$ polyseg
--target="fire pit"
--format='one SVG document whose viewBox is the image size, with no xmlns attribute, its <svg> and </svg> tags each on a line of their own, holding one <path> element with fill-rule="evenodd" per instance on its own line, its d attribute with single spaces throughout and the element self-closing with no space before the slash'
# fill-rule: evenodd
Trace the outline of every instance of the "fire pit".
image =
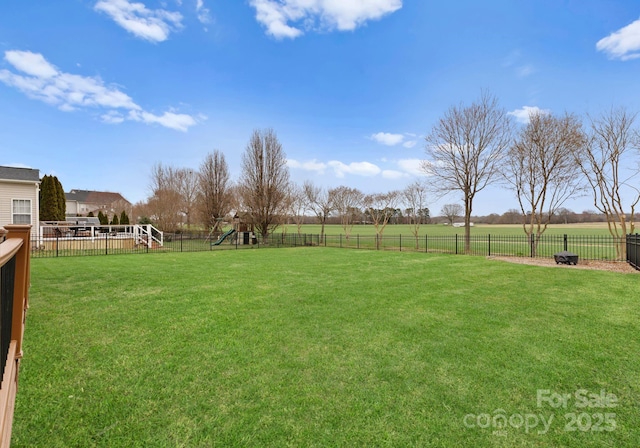
<svg viewBox="0 0 640 448">
<path fill-rule="evenodd" d="M 564 251 L 554 254 L 554 259 L 557 265 L 558 264 L 577 265 L 578 261 L 578 255 L 567 251 Z"/>
</svg>

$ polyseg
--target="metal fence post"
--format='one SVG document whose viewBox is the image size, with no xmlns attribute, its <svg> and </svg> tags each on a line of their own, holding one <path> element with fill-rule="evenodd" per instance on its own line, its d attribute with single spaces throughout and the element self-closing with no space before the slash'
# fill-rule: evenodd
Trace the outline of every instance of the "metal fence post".
<svg viewBox="0 0 640 448">
<path fill-rule="evenodd" d="M 399 251 L 402 251 L 402 234 L 400 234 L 399 237 Z"/>
<path fill-rule="evenodd" d="M 425 236 L 425 253 L 428 253 L 428 237 L 426 233 Z"/>
<path fill-rule="evenodd" d="M 532 233 L 530 237 L 530 257 L 532 258 L 534 257 L 535 247 L 535 234 Z"/>
<path fill-rule="evenodd" d="M 568 251 L 568 238 L 567 234 L 564 234 L 563 243 L 564 241 L 564 251 Z"/>
<path fill-rule="evenodd" d="M 108 255 L 108 238 L 109 232 L 105 233 L 105 255 Z"/>
<path fill-rule="evenodd" d="M 458 235 L 456 232 L 455 237 L 455 253 L 457 256 L 458 252 Z"/>
<path fill-rule="evenodd" d="M 491 241 L 490 234 L 488 234 L 488 256 L 491 256 Z"/>
</svg>

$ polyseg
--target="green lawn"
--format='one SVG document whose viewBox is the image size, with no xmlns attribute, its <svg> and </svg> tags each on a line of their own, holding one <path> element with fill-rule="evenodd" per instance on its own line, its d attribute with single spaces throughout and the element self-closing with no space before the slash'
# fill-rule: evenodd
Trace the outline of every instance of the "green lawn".
<svg viewBox="0 0 640 448">
<path fill-rule="evenodd" d="M 640 284 L 638 275 L 572 269 L 524 266 L 474 257 L 376 251 L 341 250 L 315 247 L 273 250 L 224 251 L 108 257 L 77 257 L 33 260 L 31 293 L 13 432 L 13 447 L 294 446 L 585 447 L 640 447 Z M 580 408 L 582 394 L 615 394 L 617 406 Z M 551 407 L 548 401 L 537 402 L 537 395 L 571 394 L 567 407 Z M 512 421 L 501 428 L 490 419 L 502 414 Z M 551 424 L 545 433 L 541 417 Z"/>
<path fill-rule="evenodd" d="M 545 234 L 558 235 L 597 235 L 606 236 L 610 235 L 605 223 L 589 223 L 585 224 L 550 225 Z M 485 235 L 489 234 L 509 236 L 514 235 L 525 235 L 521 225 L 501 225 L 478 224 L 471 228 L 472 235 Z M 464 228 L 448 226 L 441 224 L 420 225 L 419 234 L 423 235 L 438 236 L 459 234 L 464 236 Z M 383 235 L 392 236 L 401 234 L 408 237 L 413 233 L 413 226 L 402 224 L 387 225 Z M 351 234 L 366 236 L 375 235 L 375 227 L 371 225 L 354 225 Z M 325 225 L 325 234 L 330 235 L 338 235 L 346 233 L 341 225 Z M 319 234 L 322 226 L 313 224 L 302 225 L 301 233 Z M 277 227 L 276 232 L 294 233 L 298 230 L 294 224 Z"/>
</svg>

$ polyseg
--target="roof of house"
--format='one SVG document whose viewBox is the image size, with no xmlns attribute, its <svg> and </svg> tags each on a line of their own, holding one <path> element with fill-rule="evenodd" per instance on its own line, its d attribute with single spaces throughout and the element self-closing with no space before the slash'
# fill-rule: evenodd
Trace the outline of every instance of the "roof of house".
<svg viewBox="0 0 640 448">
<path fill-rule="evenodd" d="M 118 201 L 123 201 L 128 202 L 120 193 L 92 191 L 88 190 L 72 190 L 65 195 L 66 200 L 80 202 L 78 203 L 104 205 L 111 204 Z"/>
<path fill-rule="evenodd" d="M 0 166 L 0 179 L 5 180 L 14 180 L 40 182 L 39 170 L 37 169 Z"/>
</svg>

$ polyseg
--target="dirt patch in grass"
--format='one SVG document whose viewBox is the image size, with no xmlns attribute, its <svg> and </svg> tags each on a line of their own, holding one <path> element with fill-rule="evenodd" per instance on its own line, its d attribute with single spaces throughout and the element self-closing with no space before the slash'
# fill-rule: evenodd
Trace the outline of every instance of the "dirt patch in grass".
<svg viewBox="0 0 640 448">
<path fill-rule="evenodd" d="M 569 269 L 581 269 L 600 270 L 623 273 L 634 274 L 638 274 L 640 272 L 625 262 L 600 261 L 590 260 L 579 260 L 577 265 L 556 264 L 554 260 L 549 258 L 506 257 L 493 257 L 486 257 L 492 260 L 506 261 L 512 263 L 562 268 Z"/>
</svg>

